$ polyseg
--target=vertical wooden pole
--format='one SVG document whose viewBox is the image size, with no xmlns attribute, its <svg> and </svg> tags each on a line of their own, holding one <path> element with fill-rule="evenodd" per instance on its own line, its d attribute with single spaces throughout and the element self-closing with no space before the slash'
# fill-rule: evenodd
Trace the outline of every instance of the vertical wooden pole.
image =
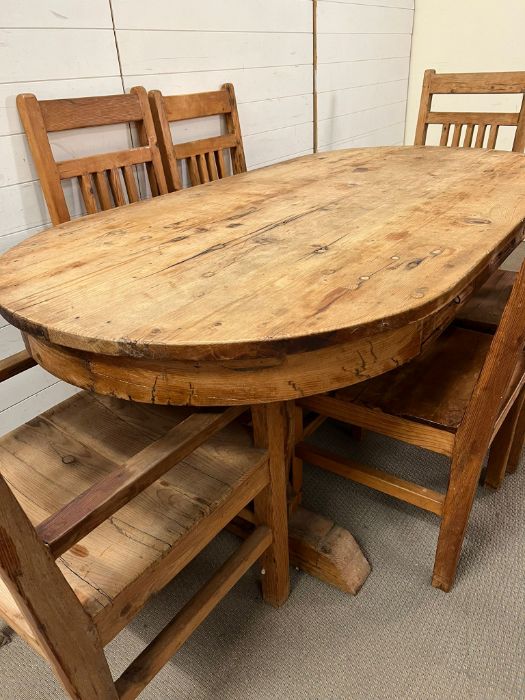
<svg viewBox="0 0 525 700">
<path fill-rule="evenodd" d="M 292 402 L 281 402 L 252 407 L 255 444 L 261 447 L 267 447 L 269 454 L 270 483 L 254 500 L 256 518 L 259 523 L 268 525 L 272 529 L 273 542 L 261 558 L 261 566 L 264 573 L 262 579 L 263 599 L 275 607 L 282 605 L 288 598 L 290 585 L 289 578 L 288 525 L 287 500 L 287 487 L 293 437 L 291 433 L 293 426 L 290 416 L 293 409 Z"/>
<path fill-rule="evenodd" d="M 313 96 L 313 152 L 318 153 L 318 106 L 317 83 L 317 66 L 318 62 L 317 49 L 317 0 L 312 0 L 312 10 L 313 14 L 312 25 L 312 44 L 313 48 L 312 61 L 312 76 L 313 84 L 312 88 Z"/>
</svg>

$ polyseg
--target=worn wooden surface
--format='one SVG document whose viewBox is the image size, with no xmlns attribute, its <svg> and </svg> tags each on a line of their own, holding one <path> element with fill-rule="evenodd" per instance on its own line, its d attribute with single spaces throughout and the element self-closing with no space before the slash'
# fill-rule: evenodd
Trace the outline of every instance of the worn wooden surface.
<svg viewBox="0 0 525 700">
<path fill-rule="evenodd" d="M 422 327 L 498 261 L 523 236 L 525 158 L 518 154 L 483 151 L 394 147 L 336 152 L 309 156 L 60 226 L 18 246 L 0 259 L 0 309 L 7 319 L 32 336 L 46 340 L 61 356 L 55 360 L 46 356 L 49 346 L 33 348 L 41 363 L 57 375 L 97 391 L 159 402 L 195 403 L 252 402 L 292 398 L 351 383 L 382 372 L 419 354 Z M 72 348 L 89 353 L 82 358 L 71 353 Z M 69 374 L 69 362 L 77 365 Z"/>
<path fill-rule="evenodd" d="M 337 397 L 361 406 L 372 407 L 387 414 L 415 420 L 447 431 L 456 432 L 463 419 L 492 341 L 492 335 L 455 327 L 451 327 L 445 331 L 425 353 L 414 361 L 390 373 L 337 392 Z M 525 358 L 520 357 L 516 375 L 505 391 L 506 399 L 511 396 L 524 371 Z"/>
<path fill-rule="evenodd" d="M 233 517 L 268 483 L 268 469 L 264 451 L 253 448 L 249 431 L 241 425 L 227 426 L 120 509 L 60 556 L 56 563 L 92 618 L 106 644 L 144 604 L 153 589 L 160 589 Z M 116 473 L 121 465 L 167 433 L 181 420 L 180 409 L 144 405 L 81 393 L 4 437 L 0 442 L 0 471 L 34 525 L 39 525 L 89 488 Z"/>
</svg>

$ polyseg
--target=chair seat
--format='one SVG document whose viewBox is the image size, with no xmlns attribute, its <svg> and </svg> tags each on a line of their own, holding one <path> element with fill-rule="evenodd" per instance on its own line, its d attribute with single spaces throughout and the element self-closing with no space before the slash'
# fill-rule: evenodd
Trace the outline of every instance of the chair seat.
<svg viewBox="0 0 525 700">
<path fill-rule="evenodd" d="M 380 376 L 336 392 L 336 397 L 362 406 L 378 410 L 388 414 L 430 425 L 451 432 L 456 432 L 463 418 L 493 337 L 485 333 L 452 326 L 447 329 L 421 356 L 401 367 Z M 523 379 L 525 365 L 524 361 L 516 370 L 515 377 L 508 391 L 509 398 Z"/>
<path fill-rule="evenodd" d="M 498 269 L 462 308 L 455 319 L 455 324 L 465 328 L 491 333 L 495 333 L 506 303 L 509 297 L 516 276 L 515 272 Z"/>
<path fill-rule="evenodd" d="M 191 454 L 61 556 L 56 562 L 90 616 L 96 618 L 134 581 L 149 568 L 156 565 L 179 541 L 222 505 L 237 486 L 263 464 L 265 452 L 254 447 L 248 429 L 234 422 L 211 437 Z M 33 524 L 37 525 L 83 492 L 102 477 L 166 433 L 190 413 L 188 409 L 138 404 L 81 392 L 0 439 L 0 470 Z M 16 615 L 16 607 L 5 587 L 0 586 L 0 616 Z"/>
</svg>

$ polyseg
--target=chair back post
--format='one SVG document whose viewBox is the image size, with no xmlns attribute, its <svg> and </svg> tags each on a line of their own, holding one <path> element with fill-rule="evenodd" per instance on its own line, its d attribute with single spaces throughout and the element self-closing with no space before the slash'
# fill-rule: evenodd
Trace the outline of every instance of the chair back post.
<svg viewBox="0 0 525 700">
<path fill-rule="evenodd" d="M 222 89 L 226 90 L 229 96 L 230 102 L 230 112 L 225 114 L 227 128 L 228 132 L 236 137 L 237 144 L 231 149 L 232 157 L 232 166 L 234 174 L 239 174 L 247 171 L 242 139 L 242 135 L 234 87 L 232 83 L 226 83 L 222 85 Z"/>
<path fill-rule="evenodd" d="M 414 144 L 417 145 L 425 145 L 428 128 L 428 124 L 426 120 L 427 116 L 431 109 L 432 97 L 430 89 L 431 80 L 436 72 L 434 69 L 426 69 L 424 74 L 421 97 Z"/>
<path fill-rule="evenodd" d="M 57 165 L 53 156 L 47 135 L 47 131 L 39 102 L 34 94 L 18 94 L 16 101 L 18 110 L 28 141 L 53 226 L 70 220 L 70 216 L 61 184 L 61 180 Z"/>
<path fill-rule="evenodd" d="M 143 119 L 136 124 L 140 145 L 150 148 L 151 154 L 151 161 L 146 164 L 147 172 L 151 190 L 153 196 L 164 194 L 168 192 L 165 174 L 157 142 L 157 136 L 149 104 L 148 96 L 144 87 L 140 86 L 131 87 L 130 94 L 137 95 L 142 109 Z"/>
<path fill-rule="evenodd" d="M 32 631 L 43 656 L 47 658 L 64 687 L 71 697 L 82 699 L 93 698 L 117 700 L 117 694 L 95 625 L 69 585 L 47 549 L 38 537 L 34 528 L 0 473 L 0 577 L 10 593 Z"/>
<path fill-rule="evenodd" d="M 503 404 L 525 346 L 525 260 L 516 278 L 509 298 L 494 336 L 462 422 L 458 430 L 456 441 L 464 447 L 459 451 L 468 460 L 475 459 L 482 460 L 488 449 L 497 422 L 504 407 Z"/>
<path fill-rule="evenodd" d="M 163 165 L 168 187 L 170 192 L 177 191 L 182 189 L 182 183 L 173 149 L 173 145 L 168 118 L 166 113 L 163 95 L 159 90 L 154 90 L 149 92 L 149 100 Z"/>
<path fill-rule="evenodd" d="M 513 146 L 513 151 L 518 152 L 525 152 L 525 93 L 522 99 L 521 107 L 518 118 L 518 122 L 515 135 Z"/>
</svg>

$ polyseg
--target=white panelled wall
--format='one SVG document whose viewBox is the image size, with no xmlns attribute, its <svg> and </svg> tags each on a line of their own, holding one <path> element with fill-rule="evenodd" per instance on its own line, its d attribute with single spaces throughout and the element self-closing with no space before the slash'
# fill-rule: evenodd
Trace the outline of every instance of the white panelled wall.
<svg viewBox="0 0 525 700">
<path fill-rule="evenodd" d="M 362 146 L 396 145 L 403 143 L 407 95 L 411 40 L 415 0 L 359 0 L 355 3 L 344 0 L 318 0 L 317 27 L 317 59 L 318 141 L 319 151 Z"/>
<path fill-rule="evenodd" d="M 313 51 L 313 0 L 150 0 L 147 13 L 140 0 L 2 0 L 0 7 L 0 252 L 49 225 L 49 219 L 16 109 L 16 94 L 30 91 L 42 99 L 121 93 L 138 84 L 170 94 L 216 89 L 226 81 L 235 86 L 248 165 L 250 169 L 311 152 L 314 144 Z M 356 146 L 402 143 L 404 126 L 414 0 L 317 0 L 317 46 L 318 138 L 319 150 Z M 0 385 L 0 435 L 76 391 L 37 367 Z M 130 133 L 126 126 L 90 130 L 53 135 L 53 149 L 59 159 L 120 148 L 129 143 Z M 210 135 L 218 127 L 211 118 L 173 126 L 179 141 Z M 22 347 L 19 333 L 0 318 L 0 357 L 8 356 Z M 66 187 L 66 195 L 76 215 L 83 214 L 73 185 Z"/>
</svg>

